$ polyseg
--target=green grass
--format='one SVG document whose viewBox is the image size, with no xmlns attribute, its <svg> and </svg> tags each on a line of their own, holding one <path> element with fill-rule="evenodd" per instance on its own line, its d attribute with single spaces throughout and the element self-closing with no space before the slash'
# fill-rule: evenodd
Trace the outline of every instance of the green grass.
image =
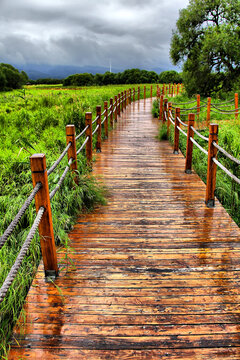
<svg viewBox="0 0 240 360">
<path fill-rule="evenodd" d="M 240 226 L 240 186 L 236 183 L 220 169 L 218 167 L 217 172 L 216 189 L 215 194 L 236 223 Z M 210 123 L 219 123 L 219 145 L 225 149 L 229 153 L 237 158 L 240 158 L 240 146 L 239 142 L 240 134 L 240 120 L 237 121 L 234 114 L 228 115 L 218 114 L 212 113 Z M 203 181 L 206 183 L 207 169 L 207 156 L 203 153 L 194 145 L 193 148 L 193 168 Z M 240 171 L 239 166 L 227 158 L 218 151 L 218 160 L 229 170 L 240 179 Z M 199 120 L 196 125 L 204 136 L 208 137 L 210 131 L 206 127 L 206 115 L 205 110 L 200 114 Z M 180 141 L 179 143 L 180 149 L 184 156 L 186 155 L 186 137 L 180 133 Z M 174 98 L 172 102 L 176 103 L 187 102 L 192 100 L 183 95 Z M 234 93 L 229 93 L 227 98 L 222 100 L 215 98 L 211 99 L 213 103 L 221 103 L 230 99 L 234 99 Z M 195 135 L 194 138 L 202 147 L 208 150 L 208 143 Z M 174 130 L 171 124 L 169 140 L 173 145 L 174 139 Z M 195 104 L 191 104 L 187 105 L 181 105 L 180 108 L 185 108 L 195 106 Z M 160 126 L 159 133 L 159 139 L 161 140 L 163 130 Z M 234 108 L 234 102 L 231 105 L 224 109 Z M 186 117 L 182 117 L 182 121 L 186 121 Z M 156 110 L 156 116 L 158 116 L 158 112 Z"/>
<path fill-rule="evenodd" d="M 32 184 L 29 160 L 29 156 L 34 153 L 46 153 L 47 167 L 48 169 L 58 157 L 66 145 L 65 128 L 67 124 L 75 124 L 77 135 L 85 128 L 85 112 L 92 111 L 94 120 L 96 116 L 96 106 L 101 105 L 115 95 L 133 86 L 134 85 L 78 88 L 65 88 L 52 86 L 30 86 L 22 90 L 17 90 L 12 92 L 0 93 L 0 205 L 0 235 L 3 233 L 22 205 L 32 189 Z M 67 233 L 72 227 L 79 212 L 84 211 L 89 211 L 98 203 L 104 203 L 106 190 L 101 182 L 92 177 L 86 164 L 85 150 L 78 156 L 79 186 L 74 186 L 73 179 L 69 173 L 61 189 L 56 195 L 51 203 L 55 238 L 58 245 L 69 247 Z M 5 356 L 9 345 L 8 340 L 13 326 L 18 317 L 41 256 L 38 236 L 36 235 L 25 258 L 16 278 L 0 308 L 0 355 Z M 0 286 L 3 283 L 27 235 L 35 216 L 35 208 L 33 203 L 22 219 L 19 225 L 0 251 Z M 49 176 L 49 185 L 50 191 L 54 188 L 67 164 L 67 159 L 65 158 L 55 172 Z M 83 140 L 79 139 L 77 146 L 79 149 Z M 95 146 L 96 140 L 96 135 L 93 140 L 93 146 Z M 150 90 L 150 84 L 146 88 Z"/>
</svg>

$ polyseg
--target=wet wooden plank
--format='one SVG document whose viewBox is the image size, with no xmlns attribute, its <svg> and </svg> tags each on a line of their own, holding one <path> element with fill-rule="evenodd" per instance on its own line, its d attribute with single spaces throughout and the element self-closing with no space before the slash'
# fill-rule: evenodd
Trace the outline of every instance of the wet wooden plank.
<svg viewBox="0 0 240 360">
<path fill-rule="evenodd" d="M 25 313 L 15 328 L 9 359 L 99 359 L 164 359 L 215 360 L 240 358 L 240 329 L 239 325 L 240 311 L 240 266 L 239 262 L 240 248 L 240 230 L 217 200 L 215 209 L 209 209 L 204 205 L 205 186 L 195 173 L 188 175 L 184 173 L 185 160 L 182 155 L 174 155 L 169 142 L 159 142 L 155 137 L 158 130 L 158 122 L 151 117 L 151 100 L 134 104 L 124 113 L 102 148 L 102 154 L 96 154 L 94 173 L 103 177 L 109 192 L 107 206 L 97 207 L 93 213 L 80 216 L 73 230 L 69 235 L 74 252 L 68 254 L 75 267 L 65 261 L 63 248 L 58 250 L 58 260 L 62 262 L 60 275 L 54 284 L 45 282 L 42 263 L 32 285 L 25 306 Z"/>
</svg>

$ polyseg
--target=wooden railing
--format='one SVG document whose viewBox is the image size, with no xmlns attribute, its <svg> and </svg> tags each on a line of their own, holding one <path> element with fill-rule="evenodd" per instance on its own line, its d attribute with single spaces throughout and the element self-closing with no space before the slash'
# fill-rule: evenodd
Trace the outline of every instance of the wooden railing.
<svg viewBox="0 0 240 360">
<path fill-rule="evenodd" d="M 203 136 L 194 126 L 195 122 L 195 113 L 188 113 L 188 121 L 186 124 L 181 118 L 181 108 L 177 105 L 175 108 L 175 117 L 172 112 L 173 106 L 171 102 L 161 96 L 159 106 L 159 118 L 163 123 L 167 123 L 167 132 L 169 136 L 171 124 L 174 126 L 174 137 L 173 154 L 179 154 L 179 141 L 180 133 L 186 137 L 186 149 L 185 172 L 189 175 L 192 171 L 192 162 L 193 144 L 203 153 L 207 156 L 207 175 L 205 202 L 208 207 L 215 207 L 215 197 L 216 181 L 217 167 L 221 168 L 229 177 L 237 183 L 240 184 L 240 179 L 233 174 L 222 164 L 216 159 L 219 151 L 229 159 L 238 165 L 240 165 L 240 160 L 230 154 L 220 146 L 218 144 L 218 138 L 219 124 L 209 124 L 209 136 L 207 137 Z M 208 143 L 208 150 L 205 150 L 194 138 L 194 133 L 200 138 Z M 226 113 L 235 113 L 236 119 L 238 114 L 238 94 L 235 94 L 234 102 L 235 106 L 235 109 Z M 210 121 L 210 106 L 211 102 L 209 97 L 208 99 L 207 106 L 207 122 Z M 198 110 L 200 106 L 200 97 L 198 94 L 197 101 L 197 106 L 193 108 L 197 110 L 197 115 L 199 114 Z M 182 129 L 187 127 L 187 133 Z M 230 102 L 226 102 L 227 105 Z"/>
</svg>

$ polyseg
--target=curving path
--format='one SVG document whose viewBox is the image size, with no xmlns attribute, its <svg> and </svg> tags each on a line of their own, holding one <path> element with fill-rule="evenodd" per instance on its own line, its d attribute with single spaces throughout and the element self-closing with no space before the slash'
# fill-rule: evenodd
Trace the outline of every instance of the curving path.
<svg viewBox="0 0 240 360">
<path fill-rule="evenodd" d="M 102 175 L 109 190 L 109 205 L 98 208 L 93 214 L 80 216 L 74 229 L 69 235 L 75 252 L 71 254 L 77 269 L 68 273 L 62 271 L 55 285 L 44 282 L 42 264 L 27 298 L 25 319 L 15 328 L 13 344 L 9 359 L 39 359 L 44 360 L 69 359 L 94 360 L 107 359 L 125 360 L 174 359 L 203 360 L 240 359 L 240 255 L 240 230 L 217 201 L 215 209 L 209 209 L 204 205 L 205 186 L 196 174 L 184 174 L 184 159 L 182 155 L 174 155 L 169 142 L 160 142 L 155 138 L 158 132 L 158 122 L 151 117 L 151 99 L 130 105 L 103 146 L 102 153 L 96 155 L 97 160 L 94 166 L 94 175 Z M 59 259 L 64 256 L 59 252 Z"/>
</svg>

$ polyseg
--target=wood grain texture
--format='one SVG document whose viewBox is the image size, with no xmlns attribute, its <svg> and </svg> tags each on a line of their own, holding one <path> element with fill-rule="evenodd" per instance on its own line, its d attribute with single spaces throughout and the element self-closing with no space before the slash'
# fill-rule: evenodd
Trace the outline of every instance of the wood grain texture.
<svg viewBox="0 0 240 360">
<path fill-rule="evenodd" d="M 42 262 L 30 289 L 25 306 L 25 313 L 14 330 L 10 359 L 39 359 L 43 360 L 72 359 L 115 359 L 127 360 L 138 359 L 205 360 L 240 359 L 240 299 L 239 258 L 240 252 L 239 229 L 216 199 L 216 208 L 208 208 L 205 204 L 205 186 L 195 173 L 185 174 L 185 160 L 181 154 L 175 156 L 168 142 L 159 142 L 156 138 L 159 123 L 151 117 L 151 99 L 133 103 L 119 117 L 116 127 L 102 145 L 102 154 L 95 154 L 94 174 L 103 178 L 109 191 L 108 204 L 96 208 L 92 214 L 81 215 L 69 236 L 73 250 L 69 255 L 76 267 L 66 264 L 64 250 L 59 248 L 60 275 L 54 284 L 45 282 Z"/>
</svg>

